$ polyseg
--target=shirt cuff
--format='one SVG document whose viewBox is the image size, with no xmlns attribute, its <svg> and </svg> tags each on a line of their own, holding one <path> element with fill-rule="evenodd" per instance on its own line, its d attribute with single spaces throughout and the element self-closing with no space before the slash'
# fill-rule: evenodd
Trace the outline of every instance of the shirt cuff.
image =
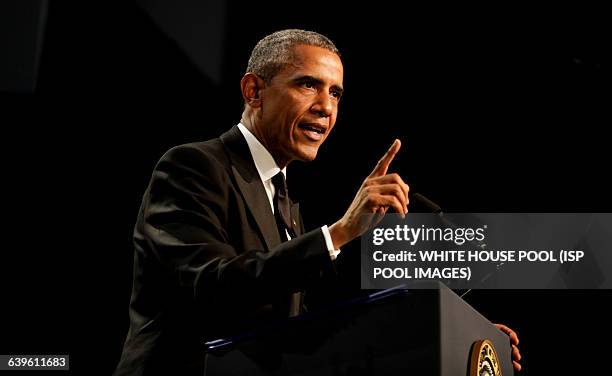
<svg viewBox="0 0 612 376">
<path fill-rule="evenodd" d="M 327 225 L 323 225 L 321 228 L 323 235 L 325 239 L 326 245 L 330 255 L 330 258 L 334 261 L 341 251 L 340 249 L 334 249 L 334 247 L 332 239 Z"/>
</svg>

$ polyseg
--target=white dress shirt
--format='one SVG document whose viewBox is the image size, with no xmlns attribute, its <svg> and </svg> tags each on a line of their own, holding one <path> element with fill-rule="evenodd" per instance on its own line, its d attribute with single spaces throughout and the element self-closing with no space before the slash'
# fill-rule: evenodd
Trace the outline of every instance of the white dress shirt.
<svg viewBox="0 0 612 376">
<path fill-rule="evenodd" d="M 239 123 L 238 127 L 245 138 L 254 161 L 257 170 L 266 192 L 273 214 L 274 212 L 273 198 L 275 193 L 275 188 L 272 182 L 272 178 L 280 171 L 286 176 L 286 167 L 281 170 L 278 166 L 270 153 L 250 131 L 243 124 Z M 334 248 L 327 224 L 321 227 L 321 228 L 331 259 L 334 260 L 341 251 Z M 291 238 L 286 230 L 287 239 L 290 240 Z"/>
</svg>

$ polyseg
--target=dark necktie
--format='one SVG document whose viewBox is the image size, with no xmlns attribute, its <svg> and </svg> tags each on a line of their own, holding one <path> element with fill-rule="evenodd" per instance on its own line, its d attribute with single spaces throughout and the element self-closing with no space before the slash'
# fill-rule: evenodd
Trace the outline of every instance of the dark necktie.
<svg viewBox="0 0 612 376">
<path fill-rule="evenodd" d="M 291 238 L 295 238 L 296 234 L 293 227 L 290 212 L 291 203 L 290 202 L 287 189 L 286 181 L 283 173 L 279 172 L 272 178 L 272 182 L 275 188 L 275 192 L 273 201 L 275 217 L 279 234 L 281 238 L 281 242 L 287 241 L 287 232 Z M 293 317 L 299 315 L 302 310 L 304 293 L 302 292 L 295 292 L 290 295 L 288 303 L 289 317 Z"/>
<path fill-rule="evenodd" d="M 277 226 L 281 240 L 281 242 L 287 241 L 287 237 L 286 233 L 288 233 L 291 238 L 295 238 L 296 234 L 293 227 L 290 212 L 291 203 L 290 202 L 287 189 L 286 181 L 283 173 L 280 172 L 272 178 L 272 182 L 275 188 L 275 192 L 273 200 L 274 209 Z M 296 292 L 290 295 L 288 303 L 289 305 L 289 317 L 293 317 L 299 315 L 306 308 L 303 304 L 304 294 L 303 292 Z"/>
<path fill-rule="evenodd" d="M 296 236 L 291 220 L 290 209 L 291 206 L 287 190 L 286 180 L 283 173 L 281 171 L 272 178 L 272 182 L 275 188 L 275 193 L 273 201 L 276 222 L 282 242 L 286 240 L 286 236 L 285 229 L 289 234 L 292 239 Z"/>
</svg>

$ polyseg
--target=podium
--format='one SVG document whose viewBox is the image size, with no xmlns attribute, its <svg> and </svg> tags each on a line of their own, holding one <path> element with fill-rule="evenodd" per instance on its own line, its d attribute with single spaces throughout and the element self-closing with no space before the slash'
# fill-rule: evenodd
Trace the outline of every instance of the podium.
<svg viewBox="0 0 612 376">
<path fill-rule="evenodd" d="M 414 289 L 398 288 L 382 291 L 338 305 L 316 313 L 303 315 L 277 323 L 270 324 L 253 331 L 230 338 L 206 342 L 206 376 L 247 375 L 251 376 L 268 375 L 335 375 L 418 375 L 463 376 L 470 375 L 471 352 L 477 341 L 487 338 L 496 350 L 499 368 L 504 376 L 513 375 L 509 338 L 442 283 L 432 282 L 427 285 L 428 289 Z"/>
</svg>

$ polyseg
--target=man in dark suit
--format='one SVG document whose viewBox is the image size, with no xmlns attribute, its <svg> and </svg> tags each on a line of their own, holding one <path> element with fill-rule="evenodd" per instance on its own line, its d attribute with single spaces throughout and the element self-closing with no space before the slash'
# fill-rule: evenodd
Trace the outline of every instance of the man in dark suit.
<svg viewBox="0 0 612 376">
<path fill-rule="evenodd" d="M 240 123 L 216 139 L 176 147 L 167 152 L 157 164 L 144 197 L 134 233 L 135 253 L 134 280 L 130 311 L 131 324 L 116 375 L 183 374 L 202 374 L 205 366 L 201 341 L 235 333 L 267 320 L 297 315 L 302 307 L 301 292 L 322 275 L 333 270 L 333 261 L 343 245 L 364 233 L 377 213 L 382 214 L 390 208 L 403 215 L 407 213 L 408 187 L 398 174 L 387 174 L 387 169 L 401 145 L 397 139 L 364 182 L 344 216 L 333 224 L 305 233 L 297 207 L 290 202 L 285 185 L 285 169 L 292 160 L 312 161 L 334 126 L 343 89 L 343 68 L 338 51 L 330 40 L 317 33 L 299 30 L 284 30 L 263 38 L 253 50 L 241 87 L 245 105 Z"/>
<path fill-rule="evenodd" d="M 326 271 L 331 271 L 339 248 L 365 231 L 368 225 L 361 220 L 361 214 L 386 211 L 389 207 L 406 214 L 408 187 L 397 174 L 387 175 L 386 169 L 399 148 L 399 141 L 395 142 L 358 194 L 344 217 L 332 225 L 304 233 L 297 206 L 289 203 L 284 184 L 286 166 L 293 160 L 309 161 L 315 159 L 318 149 L 334 126 L 342 93 L 343 69 L 337 48 L 323 35 L 299 30 L 285 30 L 266 37 L 255 47 L 241 85 L 245 106 L 241 122 L 217 139 L 175 147 L 162 157 L 155 169 L 143 201 L 134 234 L 135 252 L 134 282 L 130 310 L 131 325 L 116 374 L 194 373 L 202 375 L 203 363 L 201 340 L 237 332 L 264 320 L 299 314 L 301 307 L 301 291 Z"/>
</svg>

